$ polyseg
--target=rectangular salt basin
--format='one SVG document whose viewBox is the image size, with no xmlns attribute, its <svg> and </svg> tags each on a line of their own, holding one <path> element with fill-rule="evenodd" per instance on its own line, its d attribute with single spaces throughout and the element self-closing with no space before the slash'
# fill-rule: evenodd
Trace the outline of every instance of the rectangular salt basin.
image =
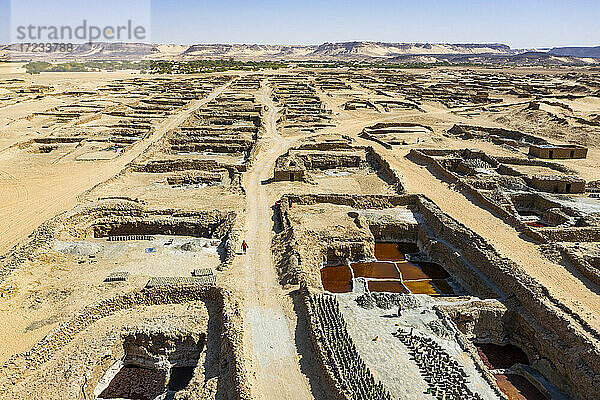
<svg viewBox="0 0 600 400">
<path fill-rule="evenodd" d="M 449 277 L 449 274 L 438 264 L 430 262 L 400 262 L 396 264 L 401 274 L 403 280 L 441 279 L 445 279 Z"/>
<path fill-rule="evenodd" d="M 448 283 L 444 280 L 421 280 L 417 281 L 403 281 L 404 284 L 412 294 L 425 294 L 433 296 L 440 295 L 445 295 L 454 294 L 453 290 Z"/>
<path fill-rule="evenodd" d="M 412 243 L 388 243 L 377 242 L 375 245 L 375 258 L 380 261 L 405 261 L 405 254 L 418 252 L 419 250 L 417 245 Z"/>
<path fill-rule="evenodd" d="M 547 398 L 530 382 L 525 378 L 516 374 L 495 374 L 496 381 L 501 391 L 511 400 L 546 400 Z"/>
<path fill-rule="evenodd" d="M 367 281 L 368 288 L 370 292 L 384 292 L 399 293 L 408 294 L 409 292 L 405 286 L 401 282 L 397 280 L 379 280 L 373 281 L 369 280 L 371 281 Z"/>
<path fill-rule="evenodd" d="M 396 267 L 395 263 L 389 262 L 362 262 L 358 263 L 352 263 L 351 267 L 355 277 L 378 278 L 399 279 L 400 275 Z"/>
<path fill-rule="evenodd" d="M 339 266 L 329 266 L 321 268 L 321 277 L 323 288 L 327 291 L 334 293 L 346 293 L 352 291 L 352 276 L 350 268 L 344 264 Z"/>
</svg>

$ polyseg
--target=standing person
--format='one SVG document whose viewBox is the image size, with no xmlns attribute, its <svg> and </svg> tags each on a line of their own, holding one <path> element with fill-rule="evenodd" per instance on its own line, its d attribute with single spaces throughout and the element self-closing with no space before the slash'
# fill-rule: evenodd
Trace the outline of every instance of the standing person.
<svg viewBox="0 0 600 400">
<path fill-rule="evenodd" d="M 244 254 L 246 254 L 248 246 L 246 242 L 245 241 L 244 239 L 241 245 L 242 250 Z"/>
</svg>

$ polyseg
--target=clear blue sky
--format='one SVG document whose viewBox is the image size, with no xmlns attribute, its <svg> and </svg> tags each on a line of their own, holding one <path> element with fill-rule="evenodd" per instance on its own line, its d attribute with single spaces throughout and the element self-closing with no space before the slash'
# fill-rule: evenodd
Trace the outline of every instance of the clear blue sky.
<svg viewBox="0 0 600 400">
<path fill-rule="evenodd" d="M 577 45 L 584 46 L 600 45 L 600 0 L 506 0 L 502 1 L 480 0 L 388 0 L 370 1 L 366 0 L 326 1 L 307 0 L 301 1 L 271 0 L 244 1 L 239 0 L 203 1 L 185 0 L 152 0 L 151 40 L 158 43 L 235 43 L 302 44 L 359 40 L 398 42 L 505 43 L 517 48 Z M 9 0 L 0 0 L 0 43 L 9 42 Z M 79 3 L 84 7 L 89 0 L 83 0 Z"/>
</svg>

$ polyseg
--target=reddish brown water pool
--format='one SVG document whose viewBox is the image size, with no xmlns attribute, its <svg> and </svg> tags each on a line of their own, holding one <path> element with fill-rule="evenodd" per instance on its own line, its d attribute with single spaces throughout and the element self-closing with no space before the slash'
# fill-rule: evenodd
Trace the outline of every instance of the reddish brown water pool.
<svg viewBox="0 0 600 400">
<path fill-rule="evenodd" d="M 382 292 L 401 293 L 408 294 L 409 292 L 405 286 L 398 280 L 379 280 L 373 281 L 367 281 L 369 291 L 374 292 Z"/>
<path fill-rule="evenodd" d="M 397 263 L 397 267 L 401 274 L 403 280 L 413 280 L 426 279 L 430 279 L 428 275 L 416 264 L 410 262 L 404 261 L 406 262 L 401 262 Z"/>
<path fill-rule="evenodd" d="M 398 262 L 397 266 L 402 276 L 403 280 L 437 279 L 445 279 L 449 277 L 449 274 L 438 264 L 430 262 L 420 262 L 416 263 L 406 262 Z"/>
<path fill-rule="evenodd" d="M 477 344 L 476 345 L 479 355 L 486 367 L 491 370 L 498 369 L 504 369 L 511 368 L 514 364 L 518 363 L 526 365 L 529 365 L 529 361 L 526 354 L 518 347 L 513 345 Z"/>
<path fill-rule="evenodd" d="M 418 261 L 420 262 L 415 262 L 428 277 L 435 280 L 448 278 L 450 276 L 448 272 L 440 265 L 436 263 L 430 262 L 426 262 Z"/>
<path fill-rule="evenodd" d="M 375 258 L 380 261 L 405 261 L 405 254 L 414 253 L 419 251 L 418 246 L 413 243 L 387 243 L 375 242 Z"/>
<path fill-rule="evenodd" d="M 439 295 L 450 295 L 455 293 L 449 284 L 444 280 L 419 280 L 417 281 L 403 281 L 404 285 L 409 289 L 412 294 L 416 294 Z"/>
<path fill-rule="evenodd" d="M 400 275 L 396 267 L 395 263 L 389 262 L 362 262 L 360 263 L 352 263 L 350 264 L 353 271 L 355 277 L 376 278 L 399 279 Z"/>
<path fill-rule="evenodd" d="M 340 266 L 329 266 L 321 268 L 321 278 L 323 286 L 325 290 L 334 293 L 344 293 L 352 291 L 352 277 L 350 268 L 344 264 Z"/>
<path fill-rule="evenodd" d="M 494 375 L 498 385 L 502 392 L 511 400 L 547 400 L 547 398 L 533 385 L 525 378 L 519 375 L 513 374 L 509 374 L 507 375 Z"/>
<path fill-rule="evenodd" d="M 345 265 L 328 266 L 321 269 L 322 284 L 325 290 L 335 293 L 344 293 L 352 291 L 352 274 L 357 278 L 366 278 L 369 291 L 376 292 L 407 293 L 435 295 L 450 295 L 454 294 L 452 287 L 444 280 L 450 276 L 439 264 L 428 262 L 412 262 L 405 261 L 405 255 L 418 252 L 418 246 L 413 243 L 385 243 L 377 242 L 375 246 L 375 256 L 378 261 L 368 262 L 359 262 L 351 263 L 349 267 Z"/>
</svg>

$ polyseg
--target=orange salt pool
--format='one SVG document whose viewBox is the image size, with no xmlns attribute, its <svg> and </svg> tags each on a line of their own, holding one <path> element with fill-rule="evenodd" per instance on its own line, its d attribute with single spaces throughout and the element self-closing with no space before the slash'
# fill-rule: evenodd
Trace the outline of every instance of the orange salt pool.
<svg viewBox="0 0 600 400">
<path fill-rule="evenodd" d="M 321 268 L 321 278 L 323 286 L 325 290 L 334 293 L 344 293 L 352 291 L 352 277 L 350 269 L 346 265 L 341 266 L 329 266 Z"/>
<path fill-rule="evenodd" d="M 401 262 L 397 263 L 397 267 L 401 275 L 403 280 L 410 280 L 431 279 L 417 264 L 410 263 L 412 262 Z"/>
<path fill-rule="evenodd" d="M 353 271 L 355 277 L 378 278 L 399 279 L 400 275 L 397 269 L 395 264 L 390 262 L 364 262 L 362 263 L 352 263 L 350 264 Z"/>
<path fill-rule="evenodd" d="M 397 280 L 377 280 L 375 281 L 367 281 L 369 291 L 374 292 L 382 292 L 401 293 L 408 294 L 409 292 L 405 286 L 401 282 Z"/>
<path fill-rule="evenodd" d="M 448 295 L 452 295 L 455 294 L 454 289 L 449 285 L 447 281 L 442 279 L 438 280 L 439 279 L 434 279 L 432 282 L 438 290 L 440 294 Z"/>
<path fill-rule="evenodd" d="M 419 250 L 416 244 L 412 243 L 387 243 L 375 242 L 375 259 L 382 261 L 405 261 L 405 254 L 417 252 Z"/>
<path fill-rule="evenodd" d="M 412 294 L 424 294 L 431 295 L 454 294 L 454 292 L 447 282 L 443 280 L 419 280 L 417 281 L 403 281 L 404 285 L 409 289 Z"/>
</svg>

